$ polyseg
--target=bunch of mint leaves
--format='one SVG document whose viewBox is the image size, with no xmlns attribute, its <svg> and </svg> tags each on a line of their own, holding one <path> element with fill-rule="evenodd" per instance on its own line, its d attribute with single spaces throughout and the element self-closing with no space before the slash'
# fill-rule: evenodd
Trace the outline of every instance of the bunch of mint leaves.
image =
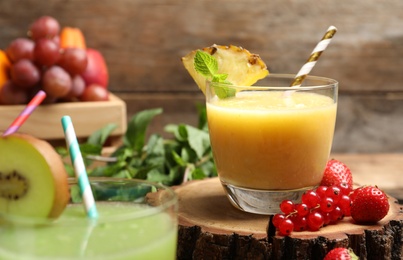
<svg viewBox="0 0 403 260">
<path fill-rule="evenodd" d="M 134 179 L 142 179 L 160 183 L 170 186 L 177 185 L 187 181 L 207 178 L 217 176 L 216 170 L 212 155 L 207 125 L 205 106 L 198 105 L 199 122 L 197 127 L 185 124 L 169 124 L 164 127 L 164 131 L 171 134 L 173 138 L 164 138 L 159 134 L 153 133 L 147 138 L 147 128 L 154 117 L 163 113 L 162 108 L 149 109 L 141 111 L 132 116 L 128 123 L 127 130 L 122 138 L 122 144 L 113 151 L 109 158 L 115 158 L 115 161 L 95 166 L 93 160 L 87 159 L 88 155 L 95 156 L 102 156 L 102 152 L 108 138 L 116 127 L 114 124 L 109 124 L 93 133 L 84 143 L 80 143 L 80 149 L 85 163 L 87 167 L 87 173 L 89 177 L 110 177 Z M 64 146 L 55 148 L 62 157 L 68 157 L 68 151 Z M 65 166 L 70 176 L 74 176 L 74 169 L 70 163 L 65 163 Z"/>
</svg>

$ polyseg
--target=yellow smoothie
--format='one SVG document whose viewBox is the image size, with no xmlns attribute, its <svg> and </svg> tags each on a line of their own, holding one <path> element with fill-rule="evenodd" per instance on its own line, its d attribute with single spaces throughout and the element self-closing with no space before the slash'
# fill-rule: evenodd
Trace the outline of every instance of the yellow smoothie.
<svg viewBox="0 0 403 260">
<path fill-rule="evenodd" d="M 337 103 L 330 97 L 312 93 L 293 92 L 287 97 L 281 91 L 266 92 L 260 91 L 238 92 L 236 98 L 219 99 L 215 97 L 207 103 L 207 111 L 210 136 L 215 162 L 221 181 L 239 187 L 268 190 L 296 189 L 318 185 L 321 180 L 324 168 L 330 154 L 336 118 Z"/>
</svg>

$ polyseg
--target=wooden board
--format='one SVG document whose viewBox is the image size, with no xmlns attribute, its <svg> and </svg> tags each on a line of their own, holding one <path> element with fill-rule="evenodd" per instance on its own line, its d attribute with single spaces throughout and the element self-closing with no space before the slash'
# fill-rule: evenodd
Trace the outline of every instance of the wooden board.
<svg viewBox="0 0 403 260">
<path fill-rule="evenodd" d="M 351 218 L 347 218 L 335 225 L 330 225 L 317 232 L 294 232 L 290 237 L 277 236 L 273 228 L 268 226 L 269 216 L 250 214 L 235 209 L 226 198 L 218 178 L 213 178 L 200 181 L 194 181 L 175 188 L 179 198 L 179 222 L 178 259 L 322 259 L 329 250 L 337 246 L 351 247 L 361 259 L 399 259 L 403 257 L 402 250 L 402 239 L 403 215 L 401 206 L 391 197 L 390 201 L 391 209 L 386 217 L 376 225 L 360 225 L 354 224 Z"/>
<path fill-rule="evenodd" d="M 117 124 L 117 129 L 113 132 L 113 136 L 121 136 L 126 130 L 127 124 L 126 105 L 124 101 L 110 93 L 110 100 L 98 102 L 71 102 L 43 105 L 39 106 L 29 117 L 19 130 L 19 132 L 30 134 L 38 138 L 49 140 L 55 140 L 64 139 L 64 133 L 61 124 L 61 117 L 68 114 L 72 119 L 77 137 L 80 138 L 87 137 L 95 131 L 111 123 Z M 0 106 L 0 130 L 5 130 L 22 111 L 26 107 L 23 105 L 9 105 L 7 106 Z"/>
</svg>

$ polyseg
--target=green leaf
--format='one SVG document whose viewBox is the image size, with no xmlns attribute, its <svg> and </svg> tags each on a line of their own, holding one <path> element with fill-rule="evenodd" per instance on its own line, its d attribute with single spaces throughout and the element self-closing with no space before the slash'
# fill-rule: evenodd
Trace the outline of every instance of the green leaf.
<svg viewBox="0 0 403 260">
<path fill-rule="evenodd" d="M 236 90 L 233 88 L 229 87 L 232 84 L 228 82 L 212 82 L 211 85 L 214 89 L 215 93 L 218 97 L 218 98 L 223 99 L 231 97 L 234 97 L 236 94 Z M 226 85 L 229 85 L 228 88 Z M 215 84 L 218 83 L 220 84 Z"/>
<path fill-rule="evenodd" d="M 196 71 L 205 77 L 209 80 L 209 79 L 213 82 L 226 84 L 231 85 L 233 84 L 227 80 L 228 74 L 217 74 L 218 68 L 218 63 L 215 57 L 203 51 L 197 50 L 194 59 L 194 66 Z M 216 95 L 221 99 L 235 96 L 236 93 L 235 90 L 227 87 L 221 87 L 216 86 L 215 91 Z"/>
<path fill-rule="evenodd" d="M 123 140 L 124 144 L 125 145 L 130 147 L 136 151 L 140 153 L 144 145 L 145 141 L 146 131 L 149 124 L 152 119 L 157 115 L 162 114 L 162 108 L 153 109 L 141 111 L 134 115 L 129 122 L 127 130 Z"/>
<path fill-rule="evenodd" d="M 186 161 L 182 159 L 182 158 L 179 154 L 174 151 L 172 153 L 173 158 L 178 165 L 180 166 L 184 166 L 186 165 Z"/>
<path fill-rule="evenodd" d="M 71 185 L 70 191 L 70 195 L 72 202 L 77 203 L 81 203 L 82 201 L 82 197 L 79 186 L 77 185 L 73 185 L 72 187 Z"/>
<path fill-rule="evenodd" d="M 208 131 L 208 127 L 207 118 L 206 108 L 205 104 L 196 104 L 196 106 L 198 113 L 198 128 L 202 130 L 207 132 Z"/>
<path fill-rule="evenodd" d="M 200 169 L 197 168 L 193 170 L 191 174 L 191 179 L 194 180 L 200 180 L 205 178 L 206 176 L 204 172 Z"/>
<path fill-rule="evenodd" d="M 195 55 L 194 62 L 194 66 L 196 71 L 206 77 L 212 77 L 217 73 L 218 69 L 218 63 L 216 59 L 214 57 L 207 53 L 199 50 L 197 50 Z"/>
<path fill-rule="evenodd" d="M 153 170 L 149 172 L 147 176 L 147 180 L 150 181 L 154 182 L 167 184 L 171 184 L 173 181 L 170 175 L 162 173 L 156 170 Z"/>
<path fill-rule="evenodd" d="M 88 154 L 95 155 L 100 155 L 102 152 L 102 145 L 93 144 L 89 143 L 84 143 L 80 144 L 80 150 L 84 157 L 86 156 L 84 155 L 90 155 Z"/>
<path fill-rule="evenodd" d="M 212 81 L 213 82 L 225 82 L 228 76 L 228 74 L 215 74 L 214 76 L 213 74 Z"/>
<path fill-rule="evenodd" d="M 202 130 L 196 128 L 186 124 L 186 128 L 188 137 L 188 141 L 190 146 L 196 153 L 199 158 L 201 158 L 204 154 L 206 150 L 206 149 L 210 147 L 210 141 L 209 134 L 206 132 Z"/>
<path fill-rule="evenodd" d="M 87 140 L 87 143 L 94 145 L 96 145 L 103 146 L 105 142 L 109 136 L 117 127 L 117 125 L 115 124 L 109 124 L 104 127 L 98 130 L 91 134 Z"/>
<path fill-rule="evenodd" d="M 128 124 L 128 128 L 123 139 L 123 144 L 112 152 L 111 156 L 116 158 L 116 161 L 90 167 L 87 170 L 88 175 L 92 177 L 130 178 L 145 179 L 160 182 L 166 185 L 176 185 L 181 184 L 184 178 L 189 179 L 217 176 L 214 162 L 212 156 L 207 126 L 207 119 L 205 105 L 198 106 L 199 116 L 199 124 L 198 128 L 184 124 L 169 124 L 165 126 L 165 130 L 173 135 L 173 138 L 164 138 L 157 134 L 151 134 L 146 144 L 145 141 L 146 128 L 154 116 L 162 113 L 162 109 L 153 109 L 141 111 L 134 115 Z M 102 153 L 102 144 L 113 129 L 112 125 L 108 125 L 92 135 L 90 140 L 80 145 L 83 156 L 90 154 L 97 155 Z M 68 152 L 65 147 L 60 147 L 56 149 L 61 156 L 68 157 Z M 66 163 L 65 166 L 68 171 L 70 176 L 74 176 L 74 170 L 71 164 Z M 86 164 L 90 160 L 85 160 Z"/>
</svg>

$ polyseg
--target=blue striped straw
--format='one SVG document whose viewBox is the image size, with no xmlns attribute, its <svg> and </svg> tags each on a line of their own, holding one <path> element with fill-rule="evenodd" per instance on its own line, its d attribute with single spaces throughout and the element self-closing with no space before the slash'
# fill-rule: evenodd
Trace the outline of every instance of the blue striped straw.
<svg viewBox="0 0 403 260">
<path fill-rule="evenodd" d="M 89 218 L 97 218 L 98 214 L 95 202 L 89 182 L 84 162 L 81 153 L 77 139 L 72 121 L 70 116 L 63 116 L 61 120 L 65 136 L 66 142 L 75 171 L 76 178 L 78 179 L 78 183 L 83 200 L 85 209 Z"/>
</svg>

